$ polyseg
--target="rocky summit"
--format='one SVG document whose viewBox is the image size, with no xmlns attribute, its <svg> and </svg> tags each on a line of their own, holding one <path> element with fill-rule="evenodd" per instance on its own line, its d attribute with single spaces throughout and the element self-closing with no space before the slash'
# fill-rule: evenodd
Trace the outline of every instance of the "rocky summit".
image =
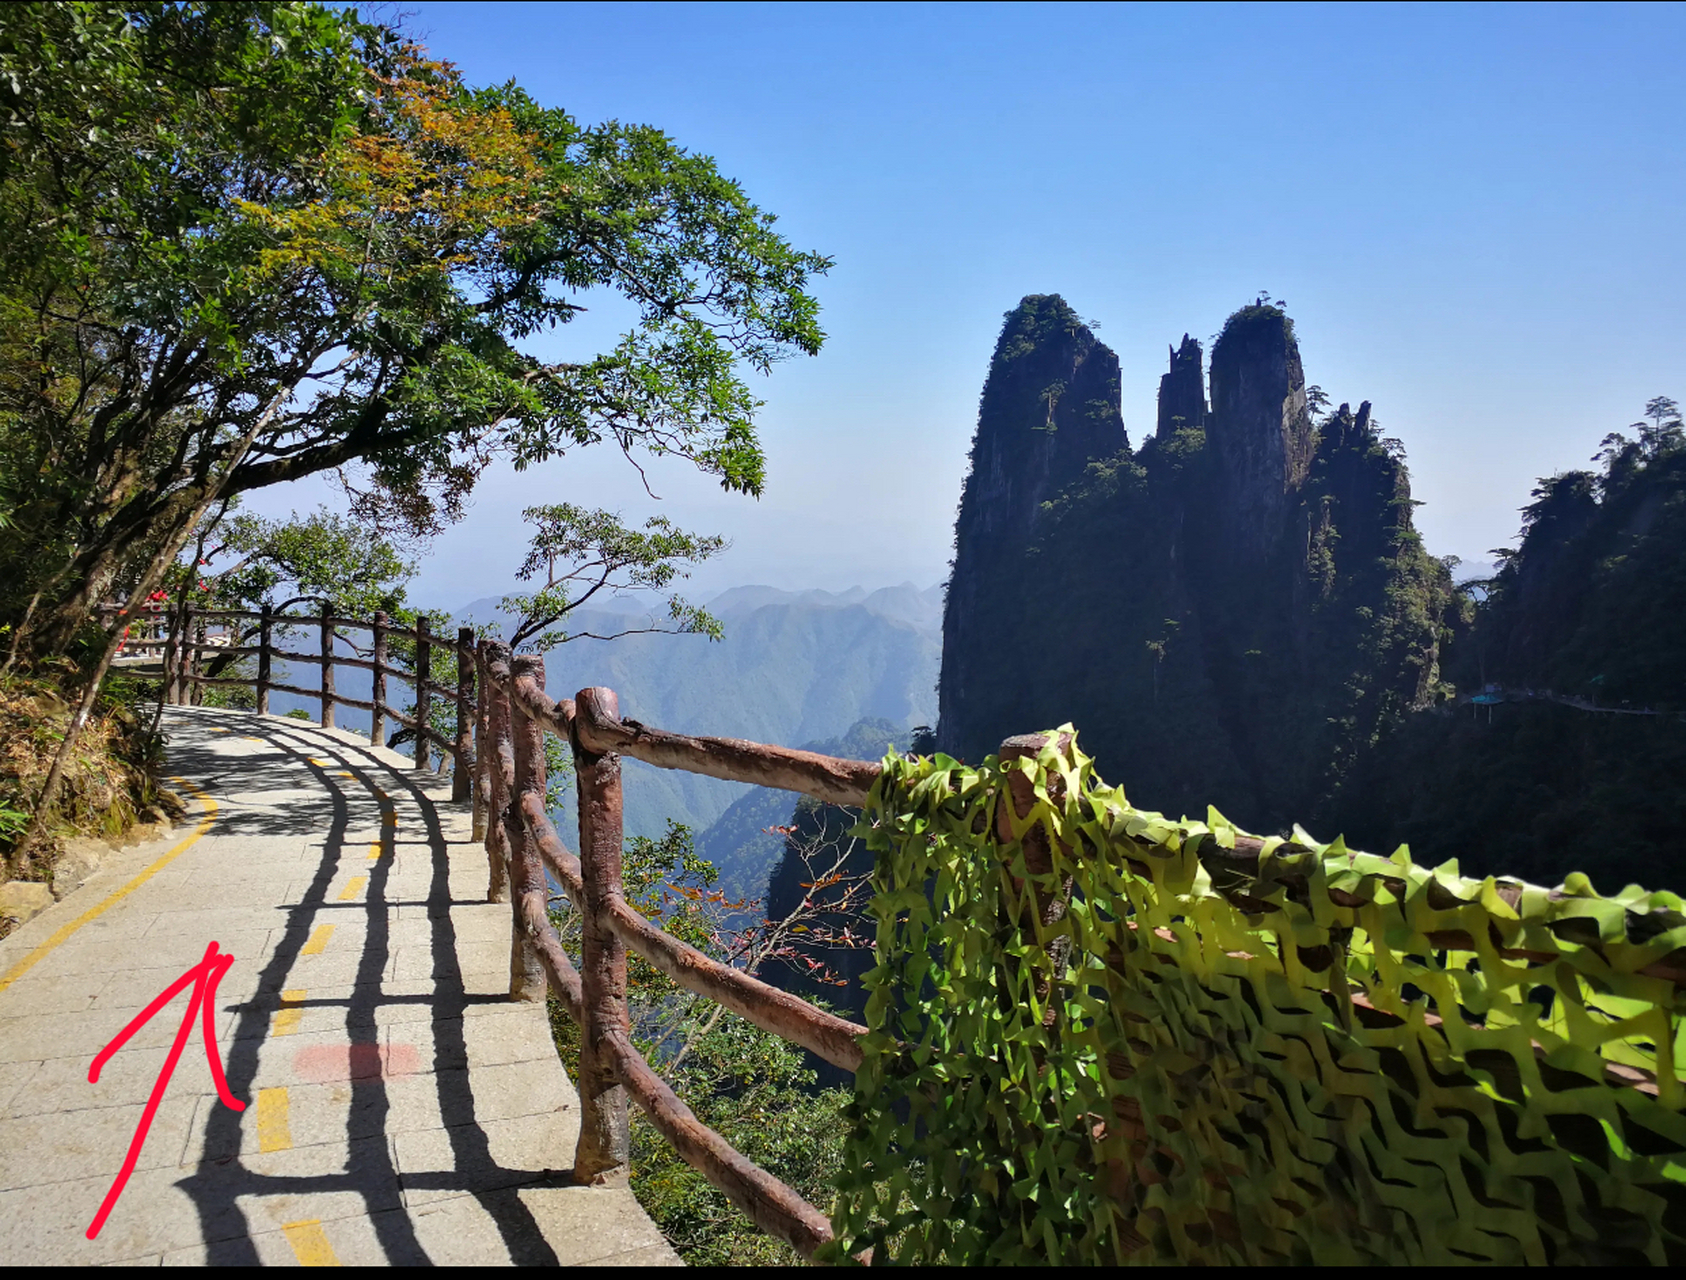
<svg viewBox="0 0 1686 1280">
<path fill-rule="evenodd" d="M 1316 415 L 1291 318 L 1263 299 L 1232 314 L 1213 347 L 1209 380 L 1200 344 L 1187 336 L 1171 349 L 1153 434 L 1132 450 L 1121 418 L 1117 358 L 1057 295 L 1037 295 L 1007 314 L 986 379 L 969 475 L 962 495 L 944 623 L 938 738 L 941 749 L 975 762 L 1012 734 L 1074 722 L 1107 779 L 1125 784 L 1138 804 L 1202 816 L 1209 802 L 1258 830 L 1323 812 L 1353 763 L 1389 724 L 1434 700 L 1438 685 L 1438 636 L 1452 594 L 1449 573 L 1421 549 L 1401 446 L 1381 436 L 1368 404 Z"/>
</svg>

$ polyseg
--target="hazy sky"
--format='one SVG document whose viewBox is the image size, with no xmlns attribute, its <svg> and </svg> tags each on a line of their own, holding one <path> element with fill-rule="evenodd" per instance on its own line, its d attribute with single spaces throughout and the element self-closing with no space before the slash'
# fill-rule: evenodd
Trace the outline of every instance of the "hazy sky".
<svg viewBox="0 0 1686 1280">
<path fill-rule="evenodd" d="M 1633 6 L 842 6 L 420 3 L 408 25 L 476 82 L 515 81 L 586 123 L 612 118 L 658 126 L 738 180 L 798 247 L 835 255 L 836 268 L 818 282 L 826 349 L 755 379 L 771 481 L 762 501 L 731 495 L 677 464 L 652 468 L 656 505 L 618 454 L 585 452 L 522 475 L 488 474 L 469 518 L 436 543 L 413 595 L 445 607 L 507 588 L 524 543 L 518 509 L 541 500 L 610 507 L 632 520 L 658 511 L 735 544 L 693 580 L 699 595 L 742 582 L 837 588 L 942 580 L 980 389 L 1002 315 L 1026 293 L 1060 292 L 1121 357 L 1124 416 L 1133 444 L 1150 429 L 1167 347 L 1186 331 L 1207 342 L 1231 311 L 1268 289 L 1295 318 L 1308 378 L 1338 401 L 1371 399 L 1385 432 L 1405 441 L 1428 548 L 1473 559 L 1512 539 L 1535 476 L 1586 463 L 1605 433 L 1634 421 L 1649 396 L 1686 397 L 1683 202 L 1686 119 L 1678 87 L 1686 50 L 1686 6 Z M 624 313 L 599 305 L 556 349 L 576 351 L 611 338 Z M 258 509 L 314 505 L 320 488 L 264 494 Z"/>
</svg>

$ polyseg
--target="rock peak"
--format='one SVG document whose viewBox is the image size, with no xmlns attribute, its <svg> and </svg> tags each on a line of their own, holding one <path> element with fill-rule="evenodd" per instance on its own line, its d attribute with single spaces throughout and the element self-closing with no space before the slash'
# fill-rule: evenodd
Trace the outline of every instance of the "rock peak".
<svg viewBox="0 0 1686 1280">
<path fill-rule="evenodd" d="M 1185 333 L 1180 346 L 1170 348 L 1169 372 L 1162 376 L 1159 391 L 1156 433 L 1159 438 L 1168 439 L 1178 427 L 1201 428 L 1205 426 L 1207 415 L 1202 345 Z"/>
<path fill-rule="evenodd" d="M 1230 526 L 1231 542 L 1242 562 L 1264 559 L 1285 525 L 1283 518 L 1292 496 L 1306 480 L 1315 447 L 1315 435 L 1307 405 L 1304 373 L 1291 319 L 1277 306 L 1256 304 L 1241 308 L 1229 318 L 1213 348 L 1207 442 L 1217 471 L 1219 518 Z"/>
</svg>

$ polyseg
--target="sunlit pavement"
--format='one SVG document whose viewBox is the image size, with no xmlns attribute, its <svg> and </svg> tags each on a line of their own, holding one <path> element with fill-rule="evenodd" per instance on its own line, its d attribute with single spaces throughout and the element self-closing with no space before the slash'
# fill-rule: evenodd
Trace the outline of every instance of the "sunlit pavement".
<svg viewBox="0 0 1686 1280">
<path fill-rule="evenodd" d="M 449 784 L 385 749 L 293 719 L 174 707 L 166 711 L 169 767 L 192 811 L 165 840 L 121 852 L 80 889 L 0 942 L 0 1258 L 10 1265 L 120 1262 L 210 1264 L 676 1264 L 678 1260 L 627 1189 L 574 1187 L 569 1172 L 577 1130 L 577 1096 L 551 1045 L 543 1004 L 509 1003 L 510 907 L 486 903 L 487 857 L 469 838 L 468 805 L 449 803 Z M 95 1240 L 85 1235 L 120 1170 L 188 1006 L 188 991 L 157 1012 L 89 1083 L 92 1058 L 163 990 L 202 959 L 211 941 L 234 958 L 215 996 L 215 1039 L 239 1113 L 219 1102 L 198 1024 L 160 1101 L 133 1173 Z"/>
</svg>

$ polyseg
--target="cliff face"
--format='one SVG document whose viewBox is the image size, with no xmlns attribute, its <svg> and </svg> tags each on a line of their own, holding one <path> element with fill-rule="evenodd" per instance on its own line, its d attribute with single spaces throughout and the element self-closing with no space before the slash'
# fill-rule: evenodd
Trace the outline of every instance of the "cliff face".
<svg viewBox="0 0 1686 1280">
<path fill-rule="evenodd" d="M 1202 345 L 1185 333 L 1180 347 L 1170 348 L 1170 369 L 1161 379 L 1158 398 L 1157 434 L 1167 438 L 1180 427 L 1202 428 L 1206 425 L 1207 409 Z"/>
<path fill-rule="evenodd" d="M 1228 527 L 1230 548 L 1252 563 L 1265 558 L 1287 526 L 1285 517 L 1308 473 L 1315 439 L 1307 408 L 1304 373 L 1290 320 L 1275 306 L 1253 306 L 1236 313 L 1213 348 L 1211 374 L 1212 404 L 1207 438 L 1217 478 L 1216 515 Z"/>
<path fill-rule="evenodd" d="M 1017 662 L 1002 666 L 992 648 L 1016 630 L 1017 619 L 999 613 L 1008 602 L 990 588 L 995 577 L 1014 562 L 1037 531 L 1043 505 L 1078 479 L 1091 459 L 1128 448 L 1119 403 L 1119 367 L 1116 355 L 1096 338 L 1058 295 L 1034 295 L 1006 315 L 982 394 L 978 425 L 956 525 L 956 554 L 944 610 L 944 663 L 939 685 L 939 721 L 960 731 L 969 692 L 1010 676 Z"/>
<path fill-rule="evenodd" d="M 1125 784 L 1138 804 L 1199 815 L 1210 802 L 1238 821 L 1263 829 L 1320 813 L 1356 759 L 1389 723 L 1435 696 L 1439 618 L 1451 590 L 1446 571 L 1424 554 L 1411 524 L 1409 482 L 1395 445 L 1381 440 L 1367 404 L 1312 422 L 1292 323 L 1278 307 L 1256 305 L 1232 315 L 1214 349 L 1208 412 L 1199 344 L 1185 337 L 1161 382 L 1157 430 L 1136 452 L 1129 449 L 1121 421 L 1079 438 L 1084 457 L 1062 454 L 1057 472 L 1030 452 L 1022 468 L 1042 480 L 1033 505 L 1026 490 L 978 483 L 984 457 L 993 474 L 1012 475 L 1045 415 L 1030 397 L 993 398 L 1006 351 L 1019 368 L 1061 360 L 1070 340 L 1014 320 L 1049 301 L 1029 298 L 1005 328 L 984 396 L 973 473 L 960 514 L 945 623 L 939 746 L 965 759 L 979 760 L 1009 734 L 1074 722 L 1107 779 Z M 1000 505 L 986 528 L 973 512 L 974 493 Z"/>
<path fill-rule="evenodd" d="M 1686 602 L 1686 431 L 1663 429 L 1651 441 L 1606 443 L 1604 473 L 1574 471 L 1542 479 L 1526 509 L 1520 545 L 1456 621 L 1445 661 L 1459 690 L 1495 684 L 1518 700 L 1414 718 L 1367 758 L 1335 817 L 1359 847 L 1384 848 L 1407 841 L 1421 864 L 1459 857 L 1464 874 L 1511 874 L 1550 886 L 1572 871 L 1586 872 L 1601 893 L 1629 884 L 1675 887 L 1686 875 L 1679 834 L 1686 826 Z"/>
</svg>

